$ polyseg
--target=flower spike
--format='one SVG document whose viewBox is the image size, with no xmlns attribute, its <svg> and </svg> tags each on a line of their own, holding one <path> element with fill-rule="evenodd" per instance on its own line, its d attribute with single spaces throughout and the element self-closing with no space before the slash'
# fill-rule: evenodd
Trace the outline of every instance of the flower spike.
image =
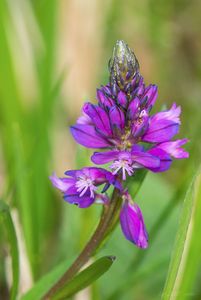
<svg viewBox="0 0 201 300">
<path fill-rule="evenodd" d="M 114 196 L 117 190 L 119 199 L 123 201 L 123 203 L 120 214 L 120 220 L 122 231 L 126 238 L 140 248 L 148 248 L 148 236 L 141 211 L 137 204 L 132 201 L 131 197 L 126 189 L 126 179 L 131 175 L 135 181 L 135 175 L 139 168 L 144 168 L 153 172 L 164 172 L 169 169 L 174 159 L 181 159 L 188 158 L 189 154 L 181 147 L 189 140 L 185 139 L 173 139 L 179 132 L 181 123 L 180 119 L 181 107 L 173 103 L 170 109 L 152 114 L 150 113 L 157 99 L 158 93 L 158 89 L 155 84 L 145 85 L 144 80 L 140 73 L 138 61 L 134 53 L 124 41 L 121 40 L 116 42 L 112 56 L 109 62 L 109 82 L 105 85 L 98 88 L 96 93 L 97 103 L 92 103 L 88 102 L 83 105 L 82 114 L 78 119 L 75 125 L 71 126 L 71 133 L 77 143 L 87 148 L 96 149 L 91 157 L 91 161 L 97 165 L 107 165 L 108 170 L 96 167 L 85 167 L 79 170 L 72 170 L 65 173 L 68 177 L 58 178 L 54 173 L 50 178 L 53 185 L 63 193 L 64 200 L 81 208 L 86 208 L 96 202 L 109 207 L 113 200 L 108 196 L 111 192 L 107 190 L 112 186 L 116 189 L 113 194 Z"/>
</svg>

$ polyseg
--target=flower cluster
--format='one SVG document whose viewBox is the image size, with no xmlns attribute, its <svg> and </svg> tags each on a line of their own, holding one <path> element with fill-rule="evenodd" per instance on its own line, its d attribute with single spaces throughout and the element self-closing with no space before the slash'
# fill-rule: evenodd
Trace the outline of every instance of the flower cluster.
<svg viewBox="0 0 201 300">
<path fill-rule="evenodd" d="M 112 184 L 122 194 L 123 204 L 120 214 L 120 221 L 123 232 L 126 238 L 141 248 L 146 248 L 148 244 L 148 239 L 146 230 L 141 212 L 137 204 L 133 203 L 127 190 L 123 189 L 122 182 L 126 181 L 127 176 L 134 176 L 138 169 L 145 168 L 153 172 L 163 172 L 169 169 L 173 158 L 182 159 L 188 157 L 188 153 L 180 147 L 187 142 L 187 139 L 176 140 L 172 140 L 179 130 L 181 108 L 174 103 L 170 109 L 156 113 L 151 116 L 151 111 L 157 98 L 157 86 L 153 85 L 145 86 L 144 80 L 139 71 L 139 64 L 134 54 L 128 46 L 122 41 L 117 41 L 112 57 L 109 63 L 110 78 L 109 83 L 97 90 L 97 104 L 93 104 L 89 102 L 85 103 L 82 109 L 82 115 L 77 121 L 75 125 L 71 127 L 71 132 L 76 142 L 85 147 L 100 150 L 93 153 L 91 159 L 94 164 L 99 165 L 109 164 L 110 171 L 101 168 L 93 167 L 84 168 L 80 170 L 66 172 L 67 178 L 57 178 L 55 174 L 51 178 L 53 184 L 63 192 L 65 201 L 76 204 L 81 208 L 88 207 L 93 203 L 98 201 L 104 204 L 109 200 L 105 193 L 108 187 Z M 100 194 L 97 190 L 98 186 L 104 184 L 104 187 Z"/>
</svg>

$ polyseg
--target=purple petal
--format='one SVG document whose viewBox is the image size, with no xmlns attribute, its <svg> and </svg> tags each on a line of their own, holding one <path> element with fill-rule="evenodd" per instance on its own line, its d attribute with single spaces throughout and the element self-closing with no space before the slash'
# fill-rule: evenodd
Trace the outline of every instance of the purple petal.
<svg viewBox="0 0 201 300">
<path fill-rule="evenodd" d="M 153 106 L 154 105 L 158 95 L 158 89 L 156 85 L 149 85 L 145 90 L 145 91 L 142 98 L 141 103 L 145 105 L 146 108 L 150 111 Z"/>
<path fill-rule="evenodd" d="M 170 109 L 170 110 L 160 112 L 155 114 L 152 118 L 153 122 L 161 120 L 166 120 L 171 121 L 175 123 L 180 124 L 180 120 L 179 117 L 181 113 L 181 108 L 179 105 L 178 108 L 174 102 L 172 106 Z"/>
<path fill-rule="evenodd" d="M 111 146 L 109 142 L 108 142 L 96 132 L 94 126 L 88 125 L 80 125 L 78 124 L 74 126 L 71 126 L 70 131 L 71 129 L 71 133 L 76 141 L 80 144 L 86 147 L 91 148 L 105 148 Z"/>
<path fill-rule="evenodd" d="M 188 139 L 182 139 L 180 140 L 172 141 L 163 143 L 158 145 L 157 147 L 163 150 L 175 158 L 180 159 L 187 158 L 189 157 L 189 153 L 180 147 L 183 145 L 187 143 L 188 141 Z"/>
<path fill-rule="evenodd" d="M 53 185 L 54 186 L 58 189 L 63 192 L 66 192 L 73 184 L 74 186 L 75 180 L 71 178 L 58 178 L 54 172 L 49 178 L 51 181 Z"/>
<path fill-rule="evenodd" d="M 138 87 L 144 84 L 144 80 L 142 76 L 141 76 L 139 73 L 135 75 L 131 83 L 131 89 L 135 91 L 137 87 Z"/>
<path fill-rule="evenodd" d="M 115 176 L 110 172 L 108 172 L 106 176 L 107 180 L 110 185 L 112 185 L 120 191 L 123 191 L 123 187 L 120 181 L 119 181 L 117 176 Z"/>
<path fill-rule="evenodd" d="M 63 174 L 70 176 L 71 177 L 75 177 L 75 179 L 78 175 L 78 170 L 69 170 L 67 171 Z"/>
<path fill-rule="evenodd" d="M 83 111 L 83 107 L 82 109 L 82 114 L 77 120 L 76 124 L 77 124 L 92 125 L 92 121 L 90 117 Z"/>
<path fill-rule="evenodd" d="M 92 123 L 90 118 L 85 114 L 84 114 L 77 119 L 77 124 L 91 125 Z"/>
<path fill-rule="evenodd" d="M 157 147 L 156 147 L 149 150 L 147 151 L 151 154 L 159 158 L 160 159 L 160 163 L 159 167 L 154 168 L 150 168 L 151 171 L 156 172 L 162 172 L 166 171 L 170 168 L 172 161 L 172 160 L 169 154 L 167 154 L 164 150 L 160 149 Z"/>
<path fill-rule="evenodd" d="M 64 200 L 71 204 L 75 204 L 76 205 L 80 208 L 86 208 L 93 204 L 95 200 L 95 198 L 92 198 L 88 196 L 85 196 L 79 197 L 78 193 L 77 195 L 72 195 L 64 194 Z"/>
<path fill-rule="evenodd" d="M 125 201 L 125 202 L 120 213 L 120 222 L 122 230 L 126 238 L 127 239 L 133 243 L 138 247 L 144 249 L 148 247 L 148 235 L 145 226 L 142 214 L 139 207 L 136 204 L 132 203 L 132 204 L 127 201 Z"/>
<path fill-rule="evenodd" d="M 131 152 L 136 152 L 134 151 L 140 152 L 144 152 L 145 151 L 143 146 L 138 144 L 134 144 L 132 147 Z"/>
<path fill-rule="evenodd" d="M 134 94 L 136 96 L 141 97 L 144 93 L 145 89 L 145 85 L 143 84 L 141 84 L 135 89 Z"/>
<path fill-rule="evenodd" d="M 108 96 L 106 96 L 104 92 L 102 91 L 104 90 L 97 89 L 97 98 L 100 103 L 101 104 L 105 107 L 107 107 L 108 108 L 113 106 L 114 104 L 114 103 L 113 99 Z"/>
<path fill-rule="evenodd" d="M 91 158 L 92 162 L 99 165 L 104 164 L 105 164 L 112 161 L 116 159 L 118 159 L 119 153 L 119 151 L 117 150 L 115 151 L 99 152 L 95 152 L 92 156 Z"/>
<path fill-rule="evenodd" d="M 121 91 L 120 91 L 117 96 L 117 100 L 120 105 L 125 108 L 126 108 L 128 101 L 125 93 Z"/>
<path fill-rule="evenodd" d="M 76 185 L 76 181 L 73 183 L 75 184 L 70 187 L 69 188 L 64 194 L 70 196 L 76 196 L 74 195 L 78 196 L 80 194 L 78 192 L 75 183 Z M 89 194 L 90 194 L 88 190 L 87 190 L 85 194 L 85 196 L 89 196 Z"/>
<path fill-rule="evenodd" d="M 181 108 L 176 106 L 176 104 L 173 104 L 170 110 L 165 111 L 157 113 L 151 117 L 149 127 L 143 138 L 143 141 L 154 143 L 158 143 L 165 142 L 169 141 L 174 135 L 178 133 L 179 129 L 180 121 L 179 116 L 181 112 Z"/>
<path fill-rule="evenodd" d="M 83 111 L 92 119 L 95 126 L 98 129 L 104 134 L 107 136 L 112 134 L 109 117 L 104 109 L 98 106 L 96 106 L 90 103 L 85 103 L 84 108 L 83 106 Z"/>
<path fill-rule="evenodd" d="M 139 137 L 143 135 L 146 131 L 148 127 L 149 123 L 148 123 L 149 121 L 149 117 L 146 111 L 144 109 L 140 114 L 138 118 L 133 122 L 132 127 L 132 134 L 134 138 Z"/>
<path fill-rule="evenodd" d="M 150 169 L 159 167 L 160 163 L 160 161 L 157 157 L 150 154 L 151 153 L 136 151 L 132 151 L 131 154 L 132 159 L 134 162 L 139 164 L 145 167 Z"/>
<path fill-rule="evenodd" d="M 108 171 L 102 168 L 91 167 L 89 168 L 85 168 L 83 169 L 88 169 L 89 175 L 89 179 L 90 177 L 93 181 L 95 185 L 99 185 L 105 183 L 107 183 L 109 177 L 108 177 L 111 173 Z"/>
<path fill-rule="evenodd" d="M 109 84 L 106 85 L 102 86 L 101 85 L 101 90 L 108 96 L 112 96 L 111 88 Z"/>
<path fill-rule="evenodd" d="M 118 128 L 123 129 L 125 125 L 125 118 L 124 114 L 120 108 L 116 106 L 114 106 L 110 109 L 109 114 L 110 120 L 112 127 L 113 127 L 117 126 Z"/>
<path fill-rule="evenodd" d="M 140 105 L 140 101 L 138 97 L 135 97 L 130 103 L 128 107 L 127 114 L 127 119 L 132 120 L 137 117 L 137 115 L 139 112 Z"/>
<path fill-rule="evenodd" d="M 160 120 L 152 119 L 149 125 L 149 127 L 147 131 L 143 137 L 142 138 L 143 141 L 153 143 L 159 143 L 169 141 L 172 137 L 178 133 L 179 129 L 179 124 L 168 120 Z"/>
<path fill-rule="evenodd" d="M 74 185 L 71 186 L 64 194 L 64 200 L 70 203 L 70 204 L 74 204 L 81 208 L 85 208 L 91 205 L 95 200 L 95 196 L 93 197 L 90 196 L 90 189 L 87 189 L 84 195 L 80 196 L 80 194 L 77 190 L 76 184 L 76 180 L 74 180 Z M 79 175 L 83 175 L 83 174 L 82 170 L 77 170 L 77 175 L 76 173 L 77 177 L 79 173 Z"/>
</svg>

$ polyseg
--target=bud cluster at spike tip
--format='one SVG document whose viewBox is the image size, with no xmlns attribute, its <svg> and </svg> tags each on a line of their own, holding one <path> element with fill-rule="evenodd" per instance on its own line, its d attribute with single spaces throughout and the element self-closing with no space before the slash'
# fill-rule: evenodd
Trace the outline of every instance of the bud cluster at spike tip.
<svg viewBox="0 0 201 300">
<path fill-rule="evenodd" d="M 109 83 L 97 89 L 97 103 L 95 104 L 88 102 L 83 105 L 82 114 L 78 119 L 76 124 L 71 127 L 71 132 L 76 142 L 87 148 L 96 149 L 91 158 L 92 162 L 99 165 L 109 164 L 109 171 L 102 168 L 94 167 L 82 168 L 84 169 L 65 172 L 71 178 L 59 178 L 54 175 L 50 178 L 54 186 L 63 192 L 65 200 L 82 208 L 87 207 L 96 202 L 107 204 L 109 200 L 105 193 L 108 187 L 112 185 L 119 190 L 122 195 L 123 203 L 120 215 L 120 219 L 122 230 L 126 238 L 142 249 L 148 247 L 148 238 L 141 211 L 137 204 L 132 202 L 131 198 L 127 190 L 123 189 L 120 179 L 126 182 L 127 176 L 133 176 L 133 180 L 138 169 L 145 168 L 153 172 L 163 172 L 168 170 L 172 163 L 173 158 L 179 159 L 188 158 L 188 153 L 181 147 L 189 140 L 185 139 L 173 140 L 174 136 L 179 132 L 181 108 L 173 103 L 170 109 L 153 114 L 151 112 L 157 98 L 158 92 L 157 86 L 153 84 L 146 86 L 144 80 L 139 71 L 139 64 L 137 58 L 133 52 L 124 41 L 117 41 L 113 51 L 113 54 L 109 62 Z M 97 186 L 105 184 L 102 191 L 98 193 Z"/>
<path fill-rule="evenodd" d="M 117 89 L 117 85 L 120 89 L 129 91 L 129 88 L 131 84 L 132 79 L 139 69 L 139 64 L 133 52 L 128 46 L 127 44 L 120 40 L 121 41 L 117 41 L 115 48 L 114 46 L 113 54 L 109 62 L 110 80 L 110 84 L 114 93 Z"/>
</svg>

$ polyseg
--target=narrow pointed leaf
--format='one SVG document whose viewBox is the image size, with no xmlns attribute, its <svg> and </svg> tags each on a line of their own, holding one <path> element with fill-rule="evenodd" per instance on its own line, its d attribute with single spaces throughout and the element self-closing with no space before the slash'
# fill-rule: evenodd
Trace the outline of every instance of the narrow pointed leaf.
<svg viewBox="0 0 201 300">
<path fill-rule="evenodd" d="M 52 300 L 67 299 L 71 296 L 90 285 L 105 273 L 110 268 L 114 261 L 115 257 L 111 256 L 107 256 L 99 259 L 84 270 L 82 271 L 69 282 L 60 290 L 52 297 Z"/>
</svg>

